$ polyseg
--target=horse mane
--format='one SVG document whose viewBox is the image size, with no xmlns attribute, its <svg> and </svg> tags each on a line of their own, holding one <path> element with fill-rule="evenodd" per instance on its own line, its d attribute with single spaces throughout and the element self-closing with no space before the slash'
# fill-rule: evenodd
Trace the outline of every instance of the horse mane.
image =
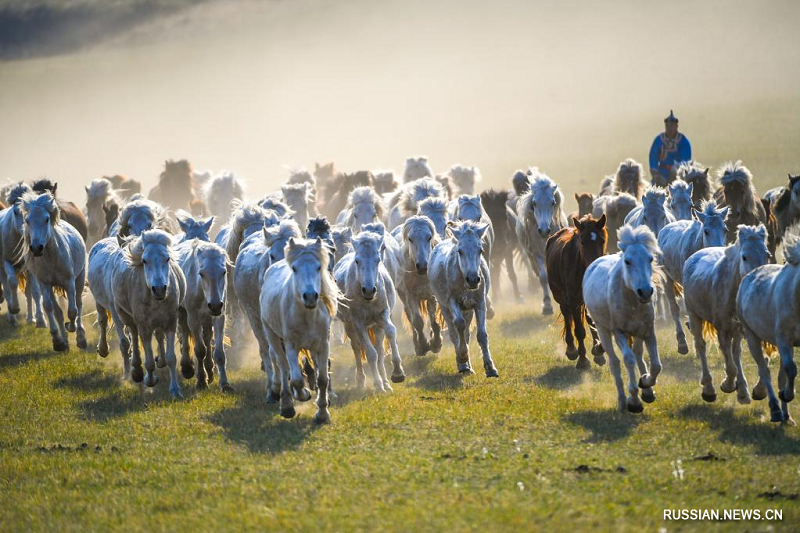
<svg viewBox="0 0 800 533">
<path fill-rule="evenodd" d="M 367 244 L 372 246 L 379 252 L 385 236 L 383 231 L 374 231 L 371 229 L 367 230 L 365 224 L 365 229 L 360 233 L 352 238 L 351 243 L 354 249 Z"/>
<path fill-rule="evenodd" d="M 16 184 L 11 185 L 6 195 L 6 203 L 10 206 L 12 206 L 19 202 L 25 194 L 33 191 L 31 187 L 27 184 L 21 181 Z"/>
<path fill-rule="evenodd" d="M 336 314 L 338 303 L 342 296 L 336 283 L 328 268 L 330 258 L 326 246 L 321 239 L 314 240 L 298 238 L 291 238 L 287 244 L 285 251 L 285 260 L 289 266 L 305 257 L 311 257 L 320 264 L 321 287 L 319 297 L 327 309 L 332 319 Z"/>
<path fill-rule="evenodd" d="M 198 239 L 195 239 L 192 245 L 196 253 L 209 253 L 217 257 L 222 259 L 226 268 L 230 268 L 234 266 L 229 260 L 226 252 L 222 247 L 215 243 L 206 241 L 202 241 Z"/>
<path fill-rule="evenodd" d="M 728 196 L 726 192 L 726 188 L 737 183 L 743 186 L 743 204 L 741 209 L 754 217 L 758 217 L 758 212 L 756 204 L 756 198 L 757 194 L 752 182 L 753 178 L 752 174 L 748 168 L 742 164 L 741 159 L 734 162 L 730 161 L 723 164 L 717 172 L 717 178 L 719 186 L 721 187 L 725 198 L 725 203 L 729 205 Z"/>
<path fill-rule="evenodd" d="M 265 228 L 265 243 L 268 247 L 280 240 L 287 240 L 293 237 L 298 238 L 302 237 L 302 234 L 298 224 L 293 219 L 284 219 L 276 226 Z"/>
<path fill-rule="evenodd" d="M 50 224 L 58 229 L 60 218 L 60 210 L 54 196 L 48 191 L 40 193 L 31 190 L 24 193 L 20 200 L 20 204 L 23 214 L 29 213 L 32 209 L 39 208 L 45 209 L 50 215 Z"/>
<path fill-rule="evenodd" d="M 386 215 L 386 207 L 381 197 L 370 187 L 366 186 L 362 186 L 355 189 L 349 193 L 345 209 L 352 210 L 356 205 L 365 204 L 371 204 L 375 206 L 376 215 L 379 219 L 383 219 Z M 348 218 L 348 226 L 352 216 L 352 211 Z"/>
<path fill-rule="evenodd" d="M 326 217 L 321 215 L 309 219 L 307 226 L 306 235 L 310 238 L 315 237 L 319 237 L 325 240 L 330 240 L 331 236 L 331 226 Z"/>
<path fill-rule="evenodd" d="M 436 197 L 428 197 L 418 204 L 417 214 L 430 217 L 432 215 L 437 214 L 444 215 L 447 219 L 448 203 L 445 199 Z"/>
<path fill-rule="evenodd" d="M 411 230 L 414 225 L 424 225 L 428 227 L 432 235 L 431 240 L 432 247 L 439 243 L 438 235 L 434 224 L 427 216 L 415 215 L 407 219 L 402 226 L 402 241 L 401 245 L 403 248 L 405 254 L 407 257 L 408 240 L 408 236 Z"/>
<path fill-rule="evenodd" d="M 700 212 L 704 215 L 708 217 L 718 217 L 722 218 L 722 210 L 718 209 L 715 200 L 711 199 L 703 202 Z"/>
<path fill-rule="evenodd" d="M 169 256 L 170 262 L 177 261 L 172 246 L 172 236 L 168 233 L 159 229 L 152 229 L 143 232 L 141 235 L 129 239 L 130 244 L 123 248 L 123 257 L 130 266 L 142 266 L 142 257 L 146 246 L 151 244 L 163 246 L 165 247 Z"/>
<path fill-rule="evenodd" d="M 278 217 L 282 218 L 288 216 L 290 216 L 294 213 L 287 204 L 271 196 L 267 196 L 258 202 L 258 204 L 262 209 L 274 211 Z"/>
<path fill-rule="evenodd" d="M 289 169 L 289 176 L 287 180 L 287 184 L 298 184 L 307 183 L 311 184 L 315 189 L 316 185 L 316 178 L 311 172 L 304 168 L 297 168 L 295 169 Z"/>
<path fill-rule="evenodd" d="M 57 184 L 53 182 L 53 181 L 46 177 L 43 177 L 36 180 L 32 184 L 32 191 L 39 193 L 50 192 L 55 199 L 56 196 L 56 190 Z"/>
<path fill-rule="evenodd" d="M 624 251 L 625 247 L 636 245 L 643 245 L 651 254 L 657 254 L 659 250 L 658 243 L 656 237 L 647 225 L 635 227 L 629 225 L 625 225 L 618 229 L 618 245 L 619 249 Z"/>
<path fill-rule="evenodd" d="M 413 156 L 406 159 L 403 175 L 403 182 L 408 183 L 424 177 L 434 177 L 434 173 L 427 160 L 427 156 L 419 156 L 415 157 Z M 416 170 L 421 170 L 421 175 L 416 175 L 419 174 Z M 413 176 L 411 173 L 413 169 Z"/>
<path fill-rule="evenodd" d="M 783 253 L 785 262 L 795 266 L 800 265 L 800 226 L 794 224 L 786 233 L 783 242 Z"/>
<path fill-rule="evenodd" d="M 375 188 L 382 190 L 385 192 L 391 192 L 395 190 L 399 187 L 399 183 L 397 181 L 393 170 L 381 170 L 373 170 L 374 182 Z"/>
<path fill-rule="evenodd" d="M 398 199 L 398 204 L 401 214 L 408 216 L 416 214 L 418 209 L 419 203 L 428 198 L 434 197 L 445 198 L 446 193 L 441 184 L 433 178 L 429 177 L 424 177 L 407 184 L 402 190 Z"/>
<path fill-rule="evenodd" d="M 158 203 L 142 198 L 138 198 L 125 205 L 122 209 L 119 215 L 119 235 L 124 236 L 128 236 L 130 231 L 129 222 L 132 215 L 136 212 L 148 212 L 153 221 L 152 228 L 164 226 L 166 219 L 166 212 Z"/>
<path fill-rule="evenodd" d="M 656 186 L 652 185 L 648 187 L 643 196 L 643 203 L 650 203 L 658 201 L 665 201 L 668 196 L 667 190 L 663 188 Z"/>
<path fill-rule="evenodd" d="M 245 203 L 238 203 L 232 214 L 230 225 L 231 228 L 226 245 L 226 251 L 231 259 L 236 258 L 244 236 L 244 231 L 250 226 L 256 224 L 264 225 L 264 220 L 268 214 L 265 210 L 257 204 L 250 202 Z"/>
<path fill-rule="evenodd" d="M 465 183 L 473 185 L 481 181 L 482 177 L 479 169 L 474 166 L 468 166 L 456 164 L 449 169 L 448 174 L 456 186 L 459 191 L 463 191 Z"/>
<path fill-rule="evenodd" d="M 111 200 L 116 200 L 117 196 L 112 184 L 108 179 L 102 178 L 92 180 L 86 188 L 87 200 L 101 200 L 105 203 Z"/>
</svg>

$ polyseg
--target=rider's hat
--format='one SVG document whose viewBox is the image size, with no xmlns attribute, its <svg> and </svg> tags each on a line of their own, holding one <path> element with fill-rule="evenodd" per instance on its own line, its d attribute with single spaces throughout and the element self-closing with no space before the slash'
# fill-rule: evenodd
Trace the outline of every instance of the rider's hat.
<svg viewBox="0 0 800 533">
<path fill-rule="evenodd" d="M 679 122 L 677 118 L 674 114 L 672 109 L 671 111 L 670 109 L 670 115 L 664 119 L 665 124 L 666 123 L 673 123 L 677 124 Z"/>
</svg>

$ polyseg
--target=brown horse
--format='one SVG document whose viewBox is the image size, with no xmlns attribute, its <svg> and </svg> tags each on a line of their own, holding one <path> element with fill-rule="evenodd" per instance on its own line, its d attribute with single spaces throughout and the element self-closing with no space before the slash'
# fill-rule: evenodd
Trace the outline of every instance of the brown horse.
<svg viewBox="0 0 800 533">
<path fill-rule="evenodd" d="M 331 182 L 331 191 L 330 195 L 323 198 L 323 204 L 320 210 L 329 220 L 336 220 L 339 214 L 345 207 L 349 194 L 358 187 L 366 186 L 374 188 L 374 177 L 371 171 L 359 171 L 352 173 L 339 173 Z"/>
<path fill-rule="evenodd" d="M 586 311 L 582 293 L 582 284 L 585 271 L 593 261 L 604 254 L 607 235 L 605 213 L 597 220 L 588 215 L 572 221 L 574 226 L 563 228 L 549 238 L 546 245 L 546 266 L 549 286 L 555 299 L 559 304 L 564 323 L 562 335 L 567 344 L 566 355 L 569 360 L 578 360 L 576 366 L 580 370 L 585 370 L 591 367 L 586 355 L 584 317 L 588 323 L 593 340 L 592 352 L 596 364 L 603 365 L 605 361 L 602 349 L 594 324 Z M 574 346 L 576 336 L 578 347 Z"/>
<path fill-rule="evenodd" d="M 578 210 L 572 213 L 569 218 L 571 223 L 575 219 L 579 219 L 586 215 L 592 214 L 593 208 L 594 194 L 587 192 L 583 192 L 581 193 L 575 193 L 574 196 L 578 206 Z"/>
<path fill-rule="evenodd" d="M 490 271 L 492 279 L 492 297 L 493 301 L 499 301 L 500 275 L 501 267 L 504 261 L 513 290 L 514 296 L 519 303 L 523 301 L 518 285 L 516 273 L 514 267 L 514 252 L 518 243 L 515 232 L 516 222 L 511 222 L 516 216 L 507 205 L 509 190 L 491 190 L 480 192 L 481 203 L 491 221 L 494 234 L 494 240 L 489 259 L 490 263 Z"/>
<path fill-rule="evenodd" d="M 165 161 L 165 169 L 160 175 L 158 184 L 149 191 L 147 198 L 173 210 L 183 209 L 194 214 L 201 215 L 205 213 L 204 206 L 195 191 L 192 166 L 186 159 L 177 161 L 169 160 Z"/>
<path fill-rule="evenodd" d="M 103 176 L 103 178 L 111 182 L 117 197 L 126 202 L 135 194 L 141 194 L 141 183 L 136 180 L 123 175 L 114 175 L 112 176 Z"/>
<path fill-rule="evenodd" d="M 88 235 L 88 224 L 86 218 L 81 210 L 75 203 L 57 198 L 56 192 L 58 185 L 47 178 L 42 178 L 33 182 L 32 187 L 34 192 L 41 194 L 46 191 L 51 193 L 56 200 L 57 205 L 60 211 L 60 217 L 75 228 L 86 242 Z"/>
</svg>

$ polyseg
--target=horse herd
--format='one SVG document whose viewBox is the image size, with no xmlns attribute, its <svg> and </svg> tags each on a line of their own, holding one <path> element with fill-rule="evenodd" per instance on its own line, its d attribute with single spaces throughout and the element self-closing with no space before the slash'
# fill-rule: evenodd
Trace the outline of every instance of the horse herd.
<svg viewBox="0 0 800 533">
<path fill-rule="evenodd" d="M 390 171 L 337 172 L 333 164 L 315 165 L 314 171 L 292 170 L 282 188 L 257 200 L 246 198 L 244 182 L 232 173 L 195 172 L 187 161 L 168 161 L 156 187 L 144 198 L 140 183 L 120 175 L 95 179 L 86 188 L 85 210 L 57 196 L 57 184 L 47 179 L 9 184 L 0 193 L 0 279 L 10 321 L 15 324 L 20 310 L 18 287 L 27 295 L 27 321 L 43 328 L 46 313 L 55 351 L 69 350 L 68 332 L 75 332 L 77 347 L 87 348 L 81 298 L 87 285 L 95 302 L 100 333 L 97 351 L 102 358 L 109 354 L 108 327 L 116 329 L 125 378 L 152 387 L 160 381 L 155 367 L 168 366 L 171 395 L 181 397 L 176 349 L 180 350 L 180 373 L 203 389 L 217 377 L 222 391 L 233 390 L 226 372 L 226 351 L 240 349 L 250 330 L 256 339 L 266 380 L 266 402 L 279 404 L 282 417 L 295 416 L 294 401 L 307 401 L 317 390 L 316 422 L 328 422 L 330 397 L 335 397 L 329 355 L 332 341 L 349 339 L 355 357 L 357 386 L 366 384 L 365 361 L 375 390 L 384 393 L 405 379 L 396 326 L 400 313 L 410 329 L 416 356 L 440 352 L 445 330 L 455 349 L 457 372 L 474 373 L 468 346 L 474 320 L 485 376 L 498 377 L 485 324 L 494 314 L 503 262 L 516 300 L 522 301 L 514 260 L 527 271 L 529 283 L 538 277 L 543 295 L 543 315 L 553 314 L 553 299 L 560 307 L 567 356 L 579 370 L 591 368 L 585 343 L 587 326 L 592 338 L 591 353 L 597 366 L 608 361 L 616 386 L 619 410 L 637 412 L 655 399 L 654 387 L 662 369 L 655 332 L 656 317 L 672 317 L 680 354 L 690 351 L 683 326 L 685 316 L 701 366 L 702 399 L 714 402 L 716 391 L 707 361 L 706 342 L 714 332 L 725 360 L 725 378 L 718 387 L 744 403 L 768 397 L 772 422 L 792 423 L 787 404 L 794 398 L 793 347 L 800 343 L 800 237 L 792 226 L 800 216 L 800 176 L 758 197 L 750 171 L 740 162 L 724 163 L 715 175 L 693 160 L 676 166 L 670 179 L 648 184 L 641 165 L 629 158 L 601 182 L 599 193 L 575 193 L 578 210 L 567 216 L 560 186 L 536 167 L 514 173 L 509 190 L 474 191 L 482 176 L 476 167 L 456 165 L 440 176 L 434 173 L 425 157 L 408 157 L 401 177 Z M 741 340 L 743 336 L 758 367 L 758 381 L 751 393 L 741 363 Z M 777 396 L 773 386 L 766 354 L 777 350 L 780 356 Z M 785 264 L 774 264 L 776 246 L 783 244 Z M 617 349 L 629 376 L 626 392 Z M 393 363 L 390 375 L 385 366 L 387 352 Z M 67 321 L 58 297 L 66 301 Z M 642 356 L 647 347 L 649 368 Z"/>
</svg>

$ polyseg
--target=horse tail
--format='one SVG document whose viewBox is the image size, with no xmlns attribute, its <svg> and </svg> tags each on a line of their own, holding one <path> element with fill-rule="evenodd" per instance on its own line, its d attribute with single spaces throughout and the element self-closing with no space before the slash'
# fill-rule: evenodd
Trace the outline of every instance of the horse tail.
<svg viewBox="0 0 800 533">
<path fill-rule="evenodd" d="M 52 287 L 53 293 L 57 296 L 67 299 L 68 297 L 66 290 L 62 287 L 54 285 Z"/>
<path fill-rule="evenodd" d="M 717 332 L 715 327 L 711 323 L 707 321 L 703 321 L 702 328 L 701 330 L 703 339 L 712 339 L 716 338 Z"/>
<path fill-rule="evenodd" d="M 301 349 L 298 353 L 298 360 L 301 366 L 305 366 L 308 365 L 311 369 L 315 369 L 314 362 L 310 352 L 306 349 Z"/>
<path fill-rule="evenodd" d="M 673 291 L 675 295 L 676 299 L 682 297 L 683 293 L 683 289 L 682 285 L 674 281 L 672 283 L 673 287 Z"/>
<path fill-rule="evenodd" d="M 778 352 L 777 347 L 777 346 L 773 344 L 769 343 L 765 341 L 762 341 L 761 346 L 762 344 L 762 350 L 767 356 L 771 356 Z"/>
<path fill-rule="evenodd" d="M 24 270 L 17 274 L 18 288 L 23 292 L 25 292 L 27 282 L 27 278 Z"/>
</svg>

